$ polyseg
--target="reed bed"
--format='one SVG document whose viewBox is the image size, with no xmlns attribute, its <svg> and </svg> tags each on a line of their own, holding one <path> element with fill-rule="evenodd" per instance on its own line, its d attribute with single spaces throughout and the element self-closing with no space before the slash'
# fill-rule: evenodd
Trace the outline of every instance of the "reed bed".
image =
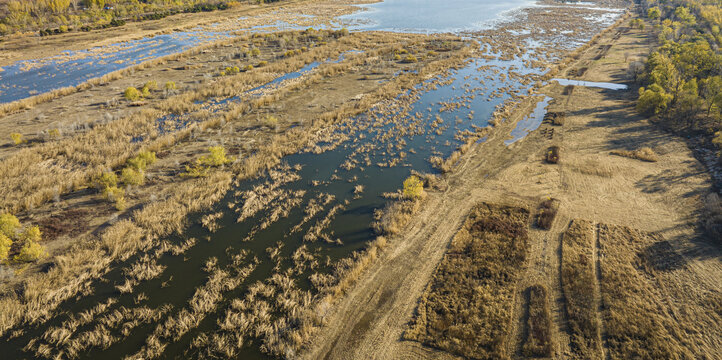
<svg viewBox="0 0 722 360">
<path fill-rule="evenodd" d="M 286 59 L 262 68 L 263 71 L 252 71 L 224 78 L 208 87 L 175 96 L 163 101 L 154 109 L 147 109 L 110 123 L 98 126 L 87 132 L 74 137 L 21 150 L 0 162 L 0 186 L 8 190 L 8 195 L 0 201 L 0 209 L 15 213 L 38 206 L 56 196 L 85 186 L 90 179 L 109 168 L 116 168 L 144 148 L 156 151 L 170 146 L 190 136 L 191 132 L 219 126 L 224 118 L 229 121 L 250 110 L 245 103 L 235 106 L 229 111 L 174 133 L 162 134 L 157 129 L 156 120 L 169 113 L 198 110 L 199 105 L 187 105 L 203 99 L 235 95 L 269 82 L 280 74 L 296 70 L 313 61 L 323 60 L 336 56 L 359 43 L 358 39 L 347 42 L 340 41 L 334 46 L 321 46 L 291 59 Z M 255 101 L 256 106 L 267 105 L 271 99 L 264 97 Z M 147 133 L 143 142 L 132 142 L 133 138 Z M 46 159 L 56 159 L 50 163 Z"/>
<path fill-rule="evenodd" d="M 556 340 L 552 329 L 554 325 L 552 320 L 548 297 L 549 297 L 547 288 L 544 285 L 536 284 L 531 286 L 527 289 L 528 297 L 528 306 L 527 335 L 523 345 L 523 355 L 536 358 L 552 358 L 555 352 Z"/>
<path fill-rule="evenodd" d="M 89 235 L 52 260 L 56 265 L 47 272 L 35 274 L 27 278 L 22 285 L 26 290 L 21 297 L 15 293 L 6 293 L 0 300 L 0 334 L 4 334 L 10 329 L 21 323 L 34 323 L 50 317 L 58 304 L 90 285 L 92 280 L 106 273 L 114 261 L 126 259 L 140 248 L 146 247 L 158 238 L 174 232 L 181 233 L 186 225 L 186 217 L 189 213 L 206 209 L 223 196 L 231 184 L 231 173 L 239 180 L 249 177 L 264 169 L 268 169 L 278 164 L 282 156 L 296 152 L 313 142 L 314 134 L 328 125 L 341 122 L 369 109 L 379 102 L 392 99 L 423 79 L 463 62 L 472 49 L 462 48 L 446 57 L 421 65 L 417 73 L 404 73 L 357 101 L 345 104 L 320 116 L 318 120 L 308 127 L 290 129 L 284 133 L 274 135 L 266 147 L 260 147 L 255 154 L 242 159 L 225 170 L 215 171 L 207 177 L 184 181 L 168 190 L 167 200 L 146 204 L 143 208 L 132 213 L 132 220 L 123 220 L 109 227 L 98 240 Z M 326 288 L 325 296 L 310 307 L 327 306 L 350 286 L 385 244 L 385 240 L 376 240 L 365 250 L 356 254 L 347 266 L 337 271 L 338 281 Z M 148 148 L 156 151 L 162 143 L 157 141 Z M 317 325 L 306 324 L 304 332 L 316 329 Z M 166 144 L 173 144 L 173 137 L 164 139 Z M 308 55 L 311 51 L 292 59 Z"/>
<path fill-rule="evenodd" d="M 593 259 L 594 233 L 593 224 L 585 220 L 575 219 L 563 235 L 562 246 L 562 257 L 561 272 L 562 288 L 566 302 L 566 308 L 574 357 L 580 359 L 602 359 L 602 354 L 600 331 L 600 321 L 597 313 L 596 292 L 597 280 L 595 276 Z"/>
<path fill-rule="evenodd" d="M 418 341 L 426 345 L 445 350 L 457 355 L 477 359 L 491 359 L 508 358 L 507 344 L 509 340 L 516 284 L 525 265 L 528 247 L 527 220 L 530 212 L 523 208 L 481 203 L 474 207 L 460 229 L 455 235 L 447 252 L 434 273 L 431 281 L 421 298 L 410 327 L 404 334 L 404 338 Z"/>
<path fill-rule="evenodd" d="M 86 235 L 62 254 L 54 256 L 52 260 L 54 265 L 45 272 L 33 274 L 25 279 L 22 284 L 23 291 L 21 295 L 16 292 L 5 292 L 0 300 L 0 335 L 4 335 L 8 330 L 21 323 L 35 323 L 51 318 L 53 310 L 61 303 L 91 285 L 92 281 L 108 272 L 115 260 L 126 260 L 139 249 L 149 246 L 159 237 L 166 236 L 173 232 L 181 232 L 186 224 L 186 218 L 189 213 L 208 208 L 221 198 L 232 183 L 229 173 L 215 172 L 207 177 L 184 182 L 174 187 L 174 192 L 165 200 L 150 204 L 132 214 L 132 221 L 128 219 L 121 220 L 109 227 L 97 238 L 91 235 Z"/>
<path fill-rule="evenodd" d="M 706 331 L 701 322 L 691 322 L 687 316 L 683 317 L 671 315 L 678 311 L 669 307 L 676 307 L 677 301 L 670 302 L 659 290 L 660 284 L 665 282 L 662 277 L 665 271 L 672 271 L 675 267 L 662 269 L 658 266 L 640 266 L 640 262 L 649 263 L 648 251 L 645 256 L 645 247 L 652 245 L 661 239 L 645 233 L 625 227 L 600 224 L 599 234 L 602 256 L 601 265 L 601 281 L 602 300 L 604 304 L 603 316 L 609 358 L 676 359 L 698 359 L 707 356 L 694 343 L 699 334 Z M 672 263 L 676 254 L 672 248 L 669 252 L 661 262 Z M 710 313 L 721 310 L 718 307 L 705 309 Z"/>
<path fill-rule="evenodd" d="M 203 319 L 211 312 L 215 310 L 223 299 L 223 294 L 236 288 L 253 272 L 258 264 L 258 260 L 254 258 L 245 266 L 241 266 L 248 256 L 247 249 L 236 256 L 230 270 L 224 270 L 217 268 L 215 264 L 211 264 L 206 270 L 210 272 L 206 283 L 197 289 L 189 301 L 187 307 L 182 309 L 157 326 L 151 335 L 147 338 L 146 343 L 140 351 L 126 358 L 128 359 L 153 359 L 161 356 L 168 342 L 177 341 L 190 330 L 198 326 Z"/>
</svg>

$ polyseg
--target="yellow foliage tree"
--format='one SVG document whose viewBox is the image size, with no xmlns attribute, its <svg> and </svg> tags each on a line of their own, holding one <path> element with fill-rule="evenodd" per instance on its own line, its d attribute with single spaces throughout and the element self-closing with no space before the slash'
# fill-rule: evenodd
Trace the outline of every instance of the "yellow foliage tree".
<svg viewBox="0 0 722 360">
<path fill-rule="evenodd" d="M 413 200 L 421 198 L 424 196 L 423 183 L 417 176 L 413 175 L 406 179 L 403 183 L 403 194 L 404 198 Z"/>
<path fill-rule="evenodd" d="M 124 184 L 129 185 L 142 185 L 144 182 L 144 175 L 143 171 L 130 166 L 123 169 L 121 173 L 121 180 Z"/>
<path fill-rule="evenodd" d="M 38 243 L 34 241 L 26 241 L 25 245 L 21 249 L 18 255 L 13 258 L 17 262 L 32 262 L 42 258 L 46 256 L 47 254 L 43 246 Z"/>
<path fill-rule="evenodd" d="M 8 237 L 1 233 L 0 234 L 0 261 L 4 261 L 8 258 L 10 249 L 12 245 L 12 240 Z"/>
<path fill-rule="evenodd" d="M 0 214 L 0 234 L 2 234 L 9 238 L 14 238 L 17 234 L 17 232 L 20 227 L 20 221 L 13 215 L 8 213 Z"/>
</svg>

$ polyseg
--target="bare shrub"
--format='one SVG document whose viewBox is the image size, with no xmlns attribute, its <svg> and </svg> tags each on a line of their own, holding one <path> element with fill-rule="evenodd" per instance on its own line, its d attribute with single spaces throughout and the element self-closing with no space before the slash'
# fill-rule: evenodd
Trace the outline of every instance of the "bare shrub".
<svg viewBox="0 0 722 360">
<path fill-rule="evenodd" d="M 559 208 L 559 201 L 555 199 L 550 198 L 545 200 L 540 204 L 536 219 L 537 226 L 541 228 L 546 230 L 550 229 L 552 225 Z"/>
</svg>

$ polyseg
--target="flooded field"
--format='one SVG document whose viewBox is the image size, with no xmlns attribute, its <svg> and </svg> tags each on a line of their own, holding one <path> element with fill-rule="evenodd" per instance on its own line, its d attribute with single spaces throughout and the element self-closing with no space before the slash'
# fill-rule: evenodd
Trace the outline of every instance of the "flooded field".
<svg viewBox="0 0 722 360">
<path fill-rule="evenodd" d="M 10 358 L 117 358 L 140 359 L 163 358 L 295 358 L 324 323 L 325 314 L 364 261 L 373 258 L 378 244 L 387 241 L 382 225 L 395 205 L 403 202 L 402 184 L 413 175 L 426 182 L 428 191 L 445 191 L 442 175 L 471 144 L 479 143 L 519 105 L 552 70 L 550 65 L 618 19 L 622 12 L 607 5 L 513 1 L 503 2 L 391 0 L 362 7 L 368 10 L 334 19 L 337 24 L 358 32 L 373 30 L 430 34 L 444 32 L 463 33 L 466 47 L 479 49 L 459 65 L 440 70 L 414 86 L 358 115 L 340 120 L 315 132 L 318 136 L 299 151 L 281 157 L 280 164 L 263 170 L 251 178 L 229 176 L 232 185 L 210 208 L 192 212 L 183 228 L 146 243 L 76 289 L 63 293 L 64 299 L 23 325 L 4 327 L 0 348 Z M 0 102 L 10 102 L 38 93 L 69 86 L 142 61 L 186 50 L 192 46 L 233 36 L 225 26 L 218 26 L 219 32 L 173 34 L 116 45 L 113 52 L 101 50 L 15 64 L 0 71 Z M 353 66 L 362 67 L 368 49 L 351 49 L 336 57 L 312 62 L 242 92 L 194 100 L 192 113 L 168 113 L 156 118 L 157 132 L 163 135 L 184 131 L 196 122 L 204 121 L 320 74 L 327 66 L 355 61 Z M 218 130 L 190 132 L 182 141 L 225 146 L 240 158 L 253 157 L 255 143 L 240 145 L 240 136 L 266 124 L 242 129 L 226 116 Z M 535 95 L 531 112 L 507 135 L 506 145 L 512 145 L 540 126 L 552 99 Z M 593 86 L 624 90 L 624 85 L 553 79 L 562 85 Z M 551 7 L 570 9 L 553 24 L 540 23 Z M 403 45 L 391 55 L 394 63 L 415 63 Z M 135 134 L 131 141 L 139 146 L 150 140 L 146 132 Z M 267 122 L 273 109 L 265 108 L 253 115 Z M 434 58 L 436 50 L 425 50 L 413 56 Z M 309 126 L 298 122 L 275 132 Z M 416 70 L 400 70 L 395 74 L 413 74 Z M 272 33 L 279 29 L 251 29 Z M 277 111 L 305 111 L 302 107 Z M 378 80 L 380 86 L 394 79 Z M 528 31 L 535 26 L 547 31 Z M 350 101 L 363 99 L 363 93 Z"/>
</svg>

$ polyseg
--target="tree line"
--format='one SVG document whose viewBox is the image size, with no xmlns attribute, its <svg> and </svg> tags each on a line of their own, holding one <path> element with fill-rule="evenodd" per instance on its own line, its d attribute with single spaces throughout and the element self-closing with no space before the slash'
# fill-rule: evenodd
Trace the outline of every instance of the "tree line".
<svg viewBox="0 0 722 360">
<path fill-rule="evenodd" d="M 157 19 L 170 15 L 182 12 L 196 12 L 218 10 L 223 10 L 240 4 L 235 0 L 10 0 L 4 4 L 0 3 L 0 36 L 18 32 L 42 30 L 41 35 L 64 32 L 74 29 L 88 29 L 115 26 L 129 20 L 135 21 Z M 267 0 L 252 0 L 252 2 L 270 2 Z"/>
<path fill-rule="evenodd" d="M 642 115 L 655 116 L 668 127 L 683 131 L 703 132 L 710 135 L 710 140 L 716 145 L 722 148 L 722 54 L 720 54 L 722 11 L 719 0 L 642 0 L 641 7 L 643 14 L 653 25 L 658 37 L 659 47 L 650 54 L 641 72 L 632 71 L 643 86 L 639 90 L 637 109 Z"/>
</svg>

